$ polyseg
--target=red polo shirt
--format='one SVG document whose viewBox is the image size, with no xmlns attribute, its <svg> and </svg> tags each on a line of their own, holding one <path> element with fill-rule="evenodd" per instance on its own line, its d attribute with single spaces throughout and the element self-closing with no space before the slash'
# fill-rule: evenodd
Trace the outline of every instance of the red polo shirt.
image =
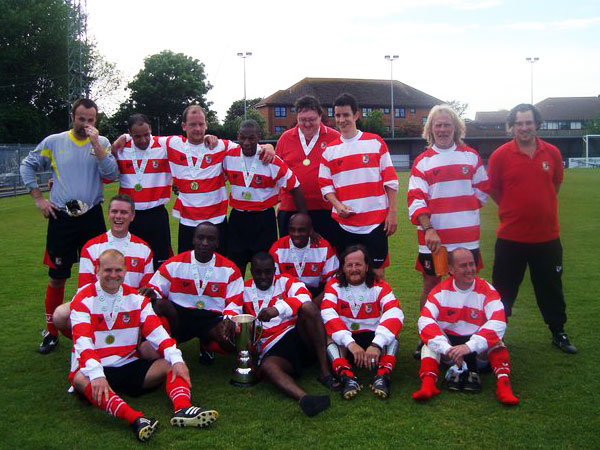
<svg viewBox="0 0 600 450">
<path fill-rule="evenodd" d="M 275 151 L 278 156 L 283 160 L 296 176 L 300 183 L 301 190 L 305 198 L 306 204 L 308 210 L 331 210 L 331 204 L 323 199 L 318 182 L 318 176 L 321 159 L 323 152 L 328 144 L 340 136 L 339 132 L 322 124 L 321 123 L 318 139 L 308 156 L 310 163 L 307 167 L 302 163 L 307 158 L 301 144 L 299 135 L 298 126 L 284 132 L 278 141 Z M 289 192 L 282 192 L 280 199 L 281 203 L 279 209 L 283 211 L 296 211 L 296 207 L 292 196 Z"/>
<path fill-rule="evenodd" d="M 554 146 L 536 137 L 537 147 L 532 158 L 522 152 L 514 139 L 495 150 L 489 159 L 488 174 L 492 191 L 498 193 L 499 216 L 500 222 L 497 232 L 498 238 L 525 243 L 536 243 L 550 241 L 559 238 L 558 204 L 555 186 L 559 186 L 563 179 L 563 165 L 560 151 Z"/>
</svg>

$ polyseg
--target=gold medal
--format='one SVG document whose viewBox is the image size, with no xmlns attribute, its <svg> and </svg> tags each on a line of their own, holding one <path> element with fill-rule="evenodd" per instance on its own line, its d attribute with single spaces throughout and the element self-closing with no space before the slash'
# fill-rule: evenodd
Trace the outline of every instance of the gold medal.
<svg viewBox="0 0 600 450">
<path fill-rule="evenodd" d="M 197 182 L 195 181 L 194 181 L 190 183 L 190 186 L 191 190 L 195 190 L 194 191 L 198 190 L 199 186 Z"/>
<path fill-rule="evenodd" d="M 310 164 L 310 160 L 307 158 L 303 160 L 302 164 L 305 166 L 309 166 Z"/>
<path fill-rule="evenodd" d="M 141 184 L 139 183 L 138 183 L 134 186 L 134 190 L 137 192 L 141 192 L 143 188 Z"/>
<path fill-rule="evenodd" d="M 196 303 L 196 307 L 199 309 L 203 309 L 204 307 L 204 302 L 200 300 Z"/>
<path fill-rule="evenodd" d="M 358 323 L 352 323 L 351 328 L 351 330 L 355 331 L 359 330 L 360 327 Z"/>
<path fill-rule="evenodd" d="M 245 192 L 242 192 L 242 197 L 243 199 L 248 201 L 251 200 L 252 196 L 251 192 L 247 191 L 243 191 Z"/>
<path fill-rule="evenodd" d="M 112 335 L 110 334 L 106 336 L 105 341 L 106 344 L 111 345 L 115 342 L 115 337 Z"/>
</svg>

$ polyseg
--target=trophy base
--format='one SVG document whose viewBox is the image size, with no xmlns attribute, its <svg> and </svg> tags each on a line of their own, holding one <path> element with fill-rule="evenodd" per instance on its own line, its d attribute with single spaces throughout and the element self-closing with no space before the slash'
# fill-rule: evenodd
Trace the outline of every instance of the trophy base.
<svg viewBox="0 0 600 450">
<path fill-rule="evenodd" d="M 232 379 L 231 378 L 230 383 L 231 385 L 237 387 L 250 387 L 255 385 L 259 381 L 253 380 L 255 381 L 242 382 Z"/>
</svg>

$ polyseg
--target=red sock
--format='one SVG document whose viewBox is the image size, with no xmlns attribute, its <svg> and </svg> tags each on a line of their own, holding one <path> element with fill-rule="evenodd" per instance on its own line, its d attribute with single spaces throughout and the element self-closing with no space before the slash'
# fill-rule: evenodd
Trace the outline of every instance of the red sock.
<svg viewBox="0 0 600 450">
<path fill-rule="evenodd" d="M 375 376 L 389 375 L 396 366 L 396 357 L 392 355 L 385 355 L 380 358 L 378 368 Z"/>
<path fill-rule="evenodd" d="M 103 410 L 109 414 L 126 421 L 131 424 L 138 418 L 145 416 L 140 412 L 134 410 L 114 392 L 110 392 L 108 402 L 103 396 L 99 405 L 92 396 L 92 387 L 90 382 L 86 387 L 84 393 L 85 397 L 94 405 Z"/>
<path fill-rule="evenodd" d="M 496 396 L 502 404 L 515 405 L 519 403 L 519 399 L 513 394 L 509 377 L 510 375 L 510 360 L 508 351 L 506 347 L 502 346 L 503 347 L 498 347 L 488 353 L 488 359 L 497 377 L 497 385 Z"/>
<path fill-rule="evenodd" d="M 56 308 L 62 304 L 64 299 L 64 286 L 59 288 L 52 288 L 49 283 L 47 287 L 45 299 L 46 326 L 48 331 L 53 335 L 58 336 L 58 331 L 53 323 L 53 314 Z"/>
<path fill-rule="evenodd" d="M 440 394 L 440 390 L 437 388 L 436 383 L 439 372 L 438 363 L 434 358 L 426 357 L 421 359 L 421 366 L 419 372 L 420 377 L 422 381 L 421 389 L 418 391 L 412 394 L 413 399 L 418 400 L 426 400 Z"/>
<path fill-rule="evenodd" d="M 332 365 L 333 371 L 339 376 L 345 375 L 351 377 L 355 377 L 352 371 L 349 363 L 346 358 L 340 358 L 333 359 Z"/>
<path fill-rule="evenodd" d="M 205 350 L 210 350 L 216 353 L 221 354 L 228 354 L 228 352 L 223 349 L 219 344 L 218 342 L 213 340 L 214 341 L 209 341 L 207 345 L 203 346 Z"/>
<path fill-rule="evenodd" d="M 166 384 L 166 391 L 173 404 L 174 410 L 176 412 L 183 408 L 187 408 L 191 406 L 191 396 L 189 383 L 180 377 L 176 377 L 172 382 L 172 370 L 170 370 L 167 375 Z"/>
</svg>

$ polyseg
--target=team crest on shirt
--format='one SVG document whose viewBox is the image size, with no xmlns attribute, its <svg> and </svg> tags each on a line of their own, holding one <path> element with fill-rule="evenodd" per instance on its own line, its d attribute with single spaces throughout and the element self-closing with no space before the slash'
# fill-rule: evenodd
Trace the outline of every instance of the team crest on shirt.
<svg viewBox="0 0 600 450">
<path fill-rule="evenodd" d="M 212 160 L 212 159 L 211 155 L 206 155 L 204 158 L 204 159 L 206 163 L 207 164 L 211 164 Z"/>
<path fill-rule="evenodd" d="M 190 285 L 190 282 L 188 281 L 183 281 L 183 287 L 186 287 Z"/>
<path fill-rule="evenodd" d="M 368 164 L 369 162 L 369 155 L 362 155 L 362 163 L 364 164 Z"/>
<path fill-rule="evenodd" d="M 372 305 L 368 304 L 366 305 L 365 306 L 365 312 L 368 314 L 370 314 L 372 311 L 373 310 Z"/>
<path fill-rule="evenodd" d="M 327 144 L 324 142 L 322 142 L 321 145 L 321 149 L 325 149 Z"/>
<path fill-rule="evenodd" d="M 124 313 L 122 316 L 122 319 L 123 323 L 127 323 L 130 322 L 130 317 L 128 313 Z"/>
<path fill-rule="evenodd" d="M 131 262 L 131 266 L 132 268 L 137 267 L 138 263 L 137 259 L 132 259 Z"/>
<path fill-rule="evenodd" d="M 462 173 L 463 175 L 467 175 L 469 171 L 468 166 L 463 166 L 462 169 Z"/>
<path fill-rule="evenodd" d="M 158 169 L 159 167 L 159 162 L 155 160 L 155 161 L 152 162 L 152 166 L 154 169 Z"/>
<path fill-rule="evenodd" d="M 128 168 L 134 167 L 132 166 L 134 165 L 130 162 L 128 162 L 124 165 Z"/>
<path fill-rule="evenodd" d="M 220 287 L 216 284 L 212 284 L 211 287 L 211 292 L 215 293 L 218 292 L 219 288 Z"/>
<path fill-rule="evenodd" d="M 262 182 L 262 177 L 259 175 L 255 175 L 254 181 L 255 179 L 255 184 L 260 185 Z"/>
<path fill-rule="evenodd" d="M 316 264 L 311 264 L 311 270 L 314 274 L 315 273 L 318 271 L 318 265 Z"/>
<path fill-rule="evenodd" d="M 549 165 L 548 161 L 543 161 L 542 163 L 542 167 L 544 171 L 549 171 L 550 166 Z"/>
<path fill-rule="evenodd" d="M 471 310 L 470 315 L 473 320 L 476 320 L 478 317 L 478 311 L 476 310 Z"/>
</svg>

